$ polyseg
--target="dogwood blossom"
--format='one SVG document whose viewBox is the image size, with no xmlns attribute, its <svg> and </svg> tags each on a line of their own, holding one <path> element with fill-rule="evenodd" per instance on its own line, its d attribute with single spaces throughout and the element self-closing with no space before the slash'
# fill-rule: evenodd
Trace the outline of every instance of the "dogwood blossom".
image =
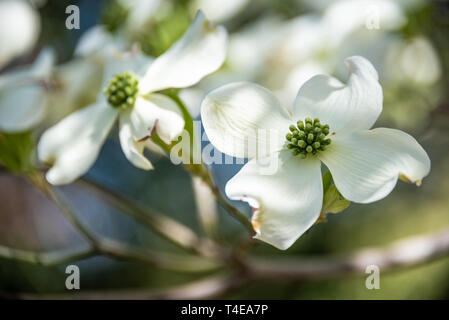
<svg viewBox="0 0 449 320">
<path fill-rule="evenodd" d="M 20 67 L 4 74 L 0 75 L 0 131 L 11 133 L 22 132 L 30 129 L 39 124 L 46 114 L 46 104 L 47 100 L 46 87 L 46 83 L 51 73 L 54 63 L 54 52 L 50 49 L 44 49 L 31 66 Z"/>
<path fill-rule="evenodd" d="M 0 68 L 4 67 L 7 64 L 13 59 L 25 53 L 33 47 L 37 41 L 40 32 L 41 24 L 39 14 L 28 1 L 20 0 L 7 0 L 3 1 L 0 1 Z"/>
<path fill-rule="evenodd" d="M 129 161 L 137 167 L 146 170 L 153 169 L 152 164 L 143 154 L 144 149 L 152 142 L 148 139 L 154 131 L 165 143 L 169 143 L 179 136 L 184 127 L 184 120 L 175 102 L 166 96 L 155 92 L 168 88 L 182 88 L 191 86 L 219 68 L 225 59 L 227 36 L 226 30 L 220 26 L 212 26 L 200 11 L 189 29 L 168 51 L 153 61 L 140 54 L 131 53 L 114 59 L 107 65 L 105 79 L 109 80 L 104 93 L 100 93 L 97 102 L 70 115 L 46 131 L 42 136 L 38 145 L 38 155 L 40 160 L 53 165 L 45 176 L 51 184 L 69 184 L 88 171 L 95 161 L 106 138 L 116 119 L 119 118 L 120 130 L 119 134 L 122 150 Z"/>
<path fill-rule="evenodd" d="M 243 82 L 229 84 L 212 91 L 201 104 L 201 115 L 205 130 L 212 144 L 221 151 L 231 156 L 250 158 L 249 162 L 226 184 L 226 194 L 230 199 L 247 201 L 254 209 L 252 220 L 257 238 L 281 249 L 287 249 L 308 229 L 315 223 L 322 209 L 323 191 L 321 172 L 321 161 L 325 164 L 331 173 L 336 187 L 346 199 L 359 203 L 368 203 L 382 199 L 390 193 L 399 179 L 418 184 L 430 172 L 430 158 L 414 138 L 399 130 L 384 128 L 370 129 L 376 121 L 382 110 L 383 95 L 376 70 L 368 60 L 359 56 L 353 56 L 344 60 L 351 74 L 346 84 L 330 76 L 318 75 L 310 79 L 300 88 L 292 110 L 282 107 L 273 94 L 259 85 Z M 263 132 L 269 130 L 276 132 L 275 139 L 270 139 L 270 147 L 261 155 L 257 148 L 246 148 L 249 140 L 263 145 L 268 143 L 266 136 Z M 266 174 L 263 170 L 267 163 L 277 163 L 277 170 L 272 174 Z"/>
</svg>

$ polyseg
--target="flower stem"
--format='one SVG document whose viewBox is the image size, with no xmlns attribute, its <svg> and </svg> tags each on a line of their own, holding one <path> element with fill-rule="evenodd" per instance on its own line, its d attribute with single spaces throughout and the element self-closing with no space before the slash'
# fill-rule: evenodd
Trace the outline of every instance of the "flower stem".
<svg viewBox="0 0 449 320">
<path fill-rule="evenodd" d="M 249 233 L 250 235 L 254 235 L 254 231 L 252 225 L 250 221 L 246 215 L 231 204 L 220 191 L 216 185 L 209 170 L 202 165 L 185 165 L 185 168 L 195 175 L 199 177 L 208 185 L 215 197 L 217 201 L 228 213 L 242 224 Z"/>
<path fill-rule="evenodd" d="M 179 97 L 177 90 L 172 89 L 166 90 L 163 93 L 173 100 L 178 106 L 183 115 L 185 122 L 185 130 L 189 133 L 190 139 L 190 163 L 183 166 L 194 175 L 199 177 L 209 186 L 217 201 L 230 215 L 238 221 L 246 228 L 250 235 L 254 235 L 254 231 L 251 223 L 247 216 L 232 205 L 220 191 L 216 185 L 208 169 L 203 164 L 193 164 L 193 158 L 195 139 L 194 134 L 193 119 L 185 105 Z M 164 143 L 155 133 L 152 137 L 153 141 L 156 143 L 169 154 L 172 146 Z"/>
</svg>

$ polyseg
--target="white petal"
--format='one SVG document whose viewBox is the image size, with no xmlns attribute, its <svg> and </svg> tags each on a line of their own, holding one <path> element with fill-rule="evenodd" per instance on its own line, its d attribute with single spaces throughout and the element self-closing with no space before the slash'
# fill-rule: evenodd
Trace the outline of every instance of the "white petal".
<svg viewBox="0 0 449 320">
<path fill-rule="evenodd" d="M 151 163 L 143 154 L 145 147 L 160 154 L 162 149 L 148 139 L 155 130 L 158 135 L 164 142 L 169 143 L 180 135 L 184 127 L 184 121 L 175 103 L 169 98 L 160 94 L 151 94 L 144 98 L 140 97 L 138 98 L 133 109 L 121 112 L 120 119 L 120 140 L 123 152 L 129 161 L 133 163 L 136 167 L 146 170 L 154 169 Z"/>
<path fill-rule="evenodd" d="M 399 176 L 404 179 L 419 185 L 421 181 L 430 171 L 430 160 L 426 153 L 414 138 L 402 131 L 384 128 L 376 128 L 376 129 L 357 132 L 347 136 L 334 139 L 328 149 L 320 154 L 320 158 L 331 171 L 335 184 L 343 196 L 350 201 L 361 203 L 369 203 L 383 198 L 391 192 L 396 184 Z"/>
<path fill-rule="evenodd" d="M 106 138 L 117 116 L 117 111 L 106 104 L 95 104 L 73 113 L 43 133 L 38 144 L 38 156 L 41 161 L 53 164 L 46 176 L 49 182 L 56 185 L 70 183 L 86 173 L 95 161 Z"/>
<path fill-rule="evenodd" d="M 155 60 L 140 83 L 140 89 L 142 93 L 146 93 L 160 90 L 168 88 L 182 88 L 192 86 L 207 75 L 215 71 L 221 66 L 225 59 L 226 54 L 227 34 L 226 30 L 220 26 L 212 26 L 200 10 L 191 26 L 179 40 L 165 53 Z"/>
<path fill-rule="evenodd" d="M 145 137 L 150 136 L 152 131 L 155 130 L 160 138 L 167 144 L 176 139 L 182 132 L 184 128 L 184 120 L 176 104 L 169 98 L 161 94 L 151 94 L 143 98 L 138 98 L 134 107 L 133 113 L 136 115 L 135 120 L 140 119 L 140 121 L 133 121 L 135 130 L 138 138 L 141 139 Z"/>
<path fill-rule="evenodd" d="M 50 48 L 46 48 L 41 51 L 39 55 L 33 63 L 31 70 L 32 76 L 37 77 L 42 77 L 44 78 L 49 76 L 55 63 L 56 59 L 56 54 L 54 50 Z"/>
<path fill-rule="evenodd" d="M 201 103 L 206 94 L 205 90 L 200 89 L 195 87 L 196 88 L 189 88 L 183 89 L 179 91 L 179 98 L 182 100 L 193 119 L 197 118 L 200 114 L 200 111 Z"/>
<path fill-rule="evenodd" d="M 323 21 L 327 23 L 334 38 L 338 41 L 352 31 L 358 28 L 364 27 L 372 31 L 376 29 L 382 28 L 382 30 L 397 30 L 407 22 L 407 18 L 398 1 L 386 0 L 346 0 L 342 1 L 333 1 L 326 9 L 323 15 Z M 410 3 L 415 1 L 406 1 Z"/>
<path fill-rule="evenodd" d="M 247 201 L 255 210 L 252 221 L 256 234 L 256 238 L 271 244 L 276 247 L 283 250 L 289 247 L 307 230 L 315 223 L 321 211 L 323 196 L 320 162 L 316 159 L 301 160 L 293 155 L 287 150 L 280 153 L 276 153 L 258 163 L 256 159 L 250 161 L 226 184 L 226 193 L 230 199 Z M 270 171 L 264 164 L 277 169 L 270 174 L 265 174 Z"/>
<path fill-rule="evenodd" d="M 105 29 L 105 27 L 101 25 L 96 25 L 83 33 L 75 49 L 75 55 L 83 57 L 96 54 L 109 53 L 109 52 L 120 51 L 124 50 L 126 46 L 124 40 L 117 36 L 115 37 Z"/>
<path fill-rule="evenodd" d="M 160 12 L 161 8 L 164 4 L 162 0 L 119 0 L 120 4 L 124 6 L 128 11 L 128 15 L 126 21 L 126 28 L 135 33 L 144 31 L 143 28 L 148 27 L 148 24 L 155 20 L 157 16 L 158 12 Z"/>
<path fill-rule="evenodd" d="M 142 76 L 151 64 L 154 59 L 149 57 L 144 54 L 139 50 L 133 50 L 135 51 L 123 52 L 110 52 L 103 55 L 105 65 L 103 86 L 106 86 L 114 75 L 119 74 L 126 71 L 131 72 L 138 76 Z"/>
<path fill-rule="evenodd" d="M 154 168 L 151 163 L 143 154 L 145 146 L 145 141 L 140 141 L 136 138 L 136 134 L 131 117 L 133 111 L 125 111 L 120 114 L 120 130 L 119 134 L 121 147 L 127 159 L 135 166 L 139 168 L 145 170 L 149 170 Z"/>
<path fill-rule="evenodd" d="M 250 0 L 229 0 L 225 1 L 207 0 L 198 0 L 194 3 L 194 7 L 195 7 L 204 11 L 205 13 L 212 21 L 219 22 L 227 20 L 231 18 L 243 10 L 248 4 Z"/>
<path fill-rule="evenodd" d="M 3 90 L 0 93 L 0 131 L 9 132 L 20 132 L 28 130 L 37 125 L 44 117 L 46 112 L 45 95 L 42 88 L 37 85 L 31 85 L 29 86 L 22 86 L 8 90 Z"/>
<path fill-rule="evenodd" d="M 31 66 L 16 69 L 6 74 L 0 78 L 0 130 L 7 132 L 20 132 L 28 130 L 37 125 L 44 117 L 46 113 L 46 94 L 43 82 L 50 74 L 55 60 L 54 51 L 49 49 L 44 49 L 39 55 Z"/>
<path fill-rule="evenodd" d="M 253 157 L 258 154 L 252 144 L 256 143 L 268 152 L 281 150 L 286 135 L 292 122 L 289 112 L 281 106 L 275 96 L 268 90 L 258 85 L 245 82 L 237 82 L 225 85 L 209 93 L 203 101 L 201 108 L 202 121 L 208 138 L 215 147 L 222 152 L 235 157 Z"/>
<path fill-rule="evenodd" d="M 7 0 L 9 1 L 0 1 L 0 69 L 14 58 L 25 53 L 33 47 L 38 39 L 41 25 L 38 11 L 26 1 Z"/>
<path fill-rule="evenodd" d="M 345 60 L 350 72 L 350 76 L 346 85 L 335 78 L 323 75 L 319 75 L 314 77 L 305 83 L 300 89 L 294 104 L 294 119 L 299 120 L 308 117 L 315 118 L 319 118 L 321 122 L 329 125 L 331 132 L 336 132 L 340 134 L 371 128 L 382 111 L 382 99 L 383 101 L 382 89 L 378 81 L 378 76 L 376 71 L 369 61 L 359 56 L 353 56 Z"/>
</svg>

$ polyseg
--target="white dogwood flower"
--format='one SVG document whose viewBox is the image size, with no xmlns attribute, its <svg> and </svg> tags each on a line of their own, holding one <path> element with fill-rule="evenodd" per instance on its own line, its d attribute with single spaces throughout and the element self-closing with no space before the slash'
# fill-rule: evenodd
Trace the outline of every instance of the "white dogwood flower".
<svg viewBox="0 0 449 320">
<path fill-rule="evenodd" d="M 70 115 L 46 131 L 42 136 L 38 145 L 38 155 L 40 160 L 53 165 L 45 176 L 49 182 L 56 185 L 70 183 L 88 171 L 95 161 L 106 138 L 116 119 L 119 118 L 120 131 L 119 136 L 122 149 L 128 160 L 136 167 L 147 170 L 152 169 L 152 164 L 143 154 L 144 148 L 148 147 L 150 142 L 149 138 L 154 131 L 165 143 L 169 143 L 180 135 L 184 127 L 184 120 L 175 102 L 166 96 L 155 92 L 167 88 L 182 88 L 191 86 L 219 68 L 225 59 L 227 36 L 226 30 L 222 26 L 213 27 L 200 11 L 189 29 L 170 49 L 153 62 L 142 55 L 131 54 L 107 65 L 105 78 L 110 79 L 104 93 L 100 93 L 97 102 Z"/>
<path fill-rule="evenodd" d="M 0 131 L 11 133 L 22 132 L 31 129 L 40 123 L 45 116 L 47 108 L 46 104 L 47 100 L 46 83 L 51 73 L 55 61 L 54 52 L 50 49 L 44 49 L 36 59 L 34 63 L 29 66 L 19 67 L 9 72 L 0 75 Z"/>
<path fill-rule="evenodd" d="M 284 109 L 269 91 L 259 85 L 243 82 L 229 84 L 212 91 L 202 103 L 201 114 L 205 130 L 212 144 L 221 151 L 231 156 L 253 158 L 226 184 L 226 194 L 230 199 L 247 201 L 254 209 L 252 220 L 257 238 L 281 249 L 287 249 L 308 229 L 315 223 L 322 209 L 323 191 L 321 172 L 321 161 L 330 170 L 337 188 L 346 199 L 359 203 L 369 203 L 383 198 L 389 194 L 399 179 L 418 184 L 430 172 L 430 160 L 426 153 L 413 137 L 399 130 L 383 128 L 370 129 L 381 113 L 383 96 L 377 72 L 369 61 L 359 56 L 354 56 L 344 60 L 351 73 L 346 84 L 332 77 L 321 75 L 313 77 L 300 88 L 292 110 Z M 248 141 L 257 141 L 258 145 L 266 143 L 266 135 L 260 134 L 260 130 L 274 130 L 279 133 L 266 155 L 256 154 L 256 148 L 244 148 Z M 270 175 L 262 174 L 267 162 L 278 163 L 276 172 Z"/>
<path fill-rule="evenodd" d="M 4 0 L 0 2 L 0 70 L 13 59 L 27 52 L 34 47 L 38 39 L 40 31 L 41 25 L 40 17 L 38 12 L 28 1 L 20 0 Z"/>
</svg>

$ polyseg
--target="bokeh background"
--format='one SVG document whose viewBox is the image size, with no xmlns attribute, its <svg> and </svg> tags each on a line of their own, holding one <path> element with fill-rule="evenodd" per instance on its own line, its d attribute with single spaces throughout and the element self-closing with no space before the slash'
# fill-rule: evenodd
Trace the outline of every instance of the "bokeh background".
<svg viewBox="0 0 449 320">
<path fill-rule="evenodd" d="M 156 57 L 165 51 L 186 30 L 199 7 L 212 21 L 225 25 L 230 35 L 227 60 L 221 69 L 181 95 L 197 117 L 200 100 L 210 90 L 224 83 L 237 80 L 254 81 L 272 90 L 285 105 L 290 105 L 302 83 L 317 73 L 328 73 L 345 80 L 344 58 L 358 53 L 372 61 L 379 73 L 385 96 L 383 113 L 375 126 L 395 127 L 412 134 L 427 151 L 432 161 L 432 171 L 420 187 L 400 182 L 390 196 L 383 200 L 369 205 L 352 204 L 348 209 L 315 226 L 285 253 L 262 243 L 251 249 L 251 254 L 272 258 L 287 256 L 311 256 L 344 253 L 365 247 L 386 245 L 400 238 L 437 231 L 449 226 L 449 6 L 447 1 L 282 0 L 235 0 L 91 1 L 36 0 L 28 2 L 38 18 L 34 23 L 36 34 L 29 49 L 0 67 L 1 73 L 32 61 L 41 49 L 49 46 L 55 48 L 58 59 L 54 72 L 64 85 L 48 93 L 49 114 L 43 127 L 55 122 L 69 112 L 82 107 L 93 100 L 100 85 L 102 66 L 76 53 L 77 47 L 85 32 L 100 25 L 111 38 L 106 41 L 123 43 L 124 47 L 136 41 L 147 55 Z M 222 298 L 265 299 L 449 299 L 449 257 L 417 267 L 381 274 L 381 290 L 366 290 L 364 275 L 343 277 L 322 281 L 310 280 L 294 281 L 283 279 L 256 282 Z M 201 223 L 197 213 L 201 200 L 195 197 L 190 176 L 182 167 L 172 165 L 168 159 L 150 154 L 157 170 L 146 172 L 136 169 L 123 156 L 117 138 L 117 133 L 113 131 L 87 178 L 124 195 L 148 208 L 160 211 L 202 233 Z M 0 179 L 0 245 L 38 251 L 84 246 L 83 240 L 60 215 L 57 208 L 21 177 L 1 166 Z M 164 271 L 136 263 L 97 257 L 75 262 L 81 268 L 81 290 L 99 290 L 143 288 L 155 289 L 185 283 L 203 277 L 203 273 L 183 274 Z M 76 183 L 61 189 L 79 214 L 80 219 L 98 233 L 161 251 L 180 253 L 179 249 L 109 206 L 105 200 Z M 65 266 L 41 267 L 0 258 L 0 293 L 5 294 L 28 292 L 37 294 L 65 293 Z M 230 246 L 239 238 L 246 236 L 244 229 L 218 207 L 209 217 L 221 242 Z M 221 188 L 242 165 L 215 165 L 211 168 Z M 81 21 L 80 30 L 67 30 L 65 8 L 72 4 L 79 6 Z M 26 134 L 31 148 L 42 127 Z M 251 214 L 246 204 L 235 202 L 242 209 Z M 3 154 L 10 152 L 0 142 L 0 149 Z M 0 39 L 8 31 L 2 25 Z"/>
</svg>

